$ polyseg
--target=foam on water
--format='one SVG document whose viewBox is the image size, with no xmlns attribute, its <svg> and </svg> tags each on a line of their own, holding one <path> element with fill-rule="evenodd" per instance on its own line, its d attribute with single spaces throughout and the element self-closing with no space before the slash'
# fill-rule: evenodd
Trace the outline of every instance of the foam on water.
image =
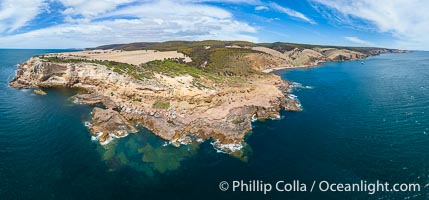
<svg viewBox="0 0 429 200">
<path fill-rule="evenodd" d="M 290 82 L 292 83 L 291 86 L 292 89 L 314 89 L 314 87 L 310 86 L 306 86 L 300 83 L 296 82 Z"/>
<path fill-rule="evenodd" d="M 103 134 L 103 132 L 100 132 L 96 133 L 97 134 L 91 136 L 91 140 L 94 141 L 98 141 L 99 137 Z"/>
<path fill-rule="evenodd" d="M 213 147 L 214 148 L 215 148 L 218 153 L 221 153 L 234 152 L 242 150 L 244 146 L 240 143 L 222 144 L 221 144 L 219 140 L 215 140 L 210 143 Z"/>
</svg>

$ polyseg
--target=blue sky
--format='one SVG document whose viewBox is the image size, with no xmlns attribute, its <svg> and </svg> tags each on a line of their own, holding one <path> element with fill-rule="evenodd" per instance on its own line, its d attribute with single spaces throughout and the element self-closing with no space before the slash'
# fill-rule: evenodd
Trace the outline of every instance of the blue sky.
<svg viewBox="0 0 429 200">
<path fill-rule="evenodd" d="M 358 46 L 375 46 L 406 49 L 429 50 L 429 11 L 429 2 L 421 0 L 276 0 L 269 1 L 263 0 L 102 0 L 0 0 L 0 48 L 76 48 L 91 47 L 105 44 L 137 42 L 143 41 L 192 40 L 214 39 L 219 40 L 245 40 L 255 42 L 273 42 L 278 41 L 317 44 Z"/>
</svg>

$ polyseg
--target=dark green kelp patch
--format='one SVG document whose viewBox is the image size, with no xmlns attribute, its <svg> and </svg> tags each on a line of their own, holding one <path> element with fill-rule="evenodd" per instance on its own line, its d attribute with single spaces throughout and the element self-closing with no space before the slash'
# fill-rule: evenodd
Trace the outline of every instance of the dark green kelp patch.
<svg viewBox="0 0 429 200">
<path fill-rule="evenodd" d="M 168 142 L 163 140 L 155 135 L 145 128 L 141 128 L 141 131 L 135 134 L 131 134 L 128 136 L 119 140 L 115 140 L 105 146 L 97 145 L 97 149 L 101 156 L 101 158 L 106 164 L 110 172 L 111 171 L 116 171 L 122 168 L 128 167 L 144 173 L 149 176 L 152 176 L 156 173 L 165 173 L 170 171 L 179 169 L 182 162 L 192 157 L 198 152 L 200 144 L 195 142 L 190 144 L 177 147 L 168 144 Z"/>
</svg>

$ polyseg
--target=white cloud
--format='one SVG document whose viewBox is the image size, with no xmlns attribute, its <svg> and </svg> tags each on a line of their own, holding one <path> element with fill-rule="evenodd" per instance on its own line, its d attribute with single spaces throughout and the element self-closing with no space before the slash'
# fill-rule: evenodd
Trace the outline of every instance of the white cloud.
<svg viewBox="0 0 429 200">
<path fill-rule="evenodd" d="M 280 18 L 270 18 L 266 19 L 267 22 L 271 22 L 280 20 Z"/>
<path fill-rule="evenodd" d="M 345 38 L 345 39 L 349 41 L 360 45 L 369 46 L 373 46 L 374 44 L 368 41 L 363 40 L 357 37 L 352 36 L 343 37 Z"/>
<path fill-rule="evenodd" d="M 312 0 L 319 5 L 325 6 L 334 10 L 335 18 L 349 25 L 354 25 L 350 23 L 356 23 L 356 26 L 360 26 L 363 24 L 357 24 L 355 20 L 348 20 L 351 18 L 356 18 L 365 20 L 379 32 L 390 33 L 399 40 L 393 45 L 400 48 L 415 49 L 429 49 L 429 12 L 427 11 L 429 7 L 429 1 L 421 0 L 409 0 L 407 1 L 399 0 L 327 0 Z"/>
<path fill-rule="evenodd" d="M 277 10 L 279 12 L 281 12 L 295 18 L 297 18 L 307 22 L 311 24 L 315 24 L 317 23 L 313 20 L 309 18 L 303 14 L 297 11 L 293 10 L 292 9 L 281 6 L 279 4 L 272 2 L 269 5 L 272 9 Z"/>
<path fill-rule="evenodd" d="M 174 20 L 189 19 L 195 18 L 195 20 L 200 21 L 196 18 L 201 17 L 207 17 L 221 19 L 231 18 L 233 17 L 231 13 L 223 9 L 217 7 L 200 4 L 182 3 L 178 3 L 170 1 L 160 1 L 158 2 L 140 4 L 135 6 L 131 6 L 116 10 L 103 15 L 99 15 L 98 18 L 113 17 L 119 17 L 123 16 L 145 18 L 154 18 Z"/>
<path fill-rule="evenodd" d="M 130 3 L 136 0 L 57 0 L 62 3 L 66 8 L 63 13 L 63 14 L 68 15 L 81 15 L 85 17 L 91 17 L 96 16 L 115 9 L 118 6 L 129 3 Z"/>
<path fill-rule="evenodd" d="M 259 11 L 265 11 L 270 9 L 266 6 L 262 5 L 261 5 L 254 8 L 256 9 L 254 10 Z"/>
<path fill-rule="evenodd" d="M 7 31 L 8 32 L 12 32 L 26 25 L 40 13 L 43 9 L 45 4 L 44 4 L 43 0 L 0 0 L 0 33 Z"/>
<path fill-rule="evenodd" d="M 186 2 L 190 3 L 190 2 L 194 3 L 211 2 L 225 3 L 242 4 L 252 4 L 250 5 L 262 4 L 260 0 L 178 0 L 175 2 Z"/>
<path fill-rule="evenodd" d="M 125 43 L 141 41 L 194 40 L 212 39 L 227 40 L 238 40 L 257 41 L 257 38 L 250 36 L 258 30 L 244 22 L 235 20 L 231 13 L 218 7 L 200 4 L 182 2 L 180 3 L 169 1 L 161 1 L 157 2 L 149 2 L 138 5 L 125 7 L 91 17 L 95 20 L 78 20 L 68 23 L 16 35 L 0 37 L 0 46 L 6 48 L 20 47 L 21 48 L 61 48 L 90 47 L 107 44 L 118 43 Z"/>
</svg>

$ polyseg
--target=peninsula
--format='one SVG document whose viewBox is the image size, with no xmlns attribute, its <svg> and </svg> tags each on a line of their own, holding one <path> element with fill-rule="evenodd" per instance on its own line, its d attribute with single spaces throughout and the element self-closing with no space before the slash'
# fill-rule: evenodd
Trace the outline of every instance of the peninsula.
<svg viewBox="0 0 429 200">
<path fill-rule="evenodd" d="M 120 138 L 138 130 L 138 125 L 142 125 L 157 135 L 177 146 L 195 141 L 213 140 L 214 148 L 229 153 L 239 150 L 243 147 L 244 137 L 252 129 L 251 120 L 280 117 L 279 110 L 301 111 L 300 103 L 290 93 L 291 84 L 272 72 L 279 69 L 314 66 L 323 62 L 353 60 L 383 53 L 402 52 L 398 50 L 379 48 L 325 46 L 285 43 L 253 43 L 241 41 L 172 41 L 159 43 L 139 43 L 108 45 L 76 52 L 56 53 L 36 56 L 19 65 L 14 79 L 10 82 L 10 86 L 16 88 L 34 88 L 41 93 L 43 88 L 58 87 L 80 88 L 84 91 L 72 97 L 75 103 L 95 105 L 88 126 L 92 134 L 103 145 L 116 138 Z"/>
</svg>

